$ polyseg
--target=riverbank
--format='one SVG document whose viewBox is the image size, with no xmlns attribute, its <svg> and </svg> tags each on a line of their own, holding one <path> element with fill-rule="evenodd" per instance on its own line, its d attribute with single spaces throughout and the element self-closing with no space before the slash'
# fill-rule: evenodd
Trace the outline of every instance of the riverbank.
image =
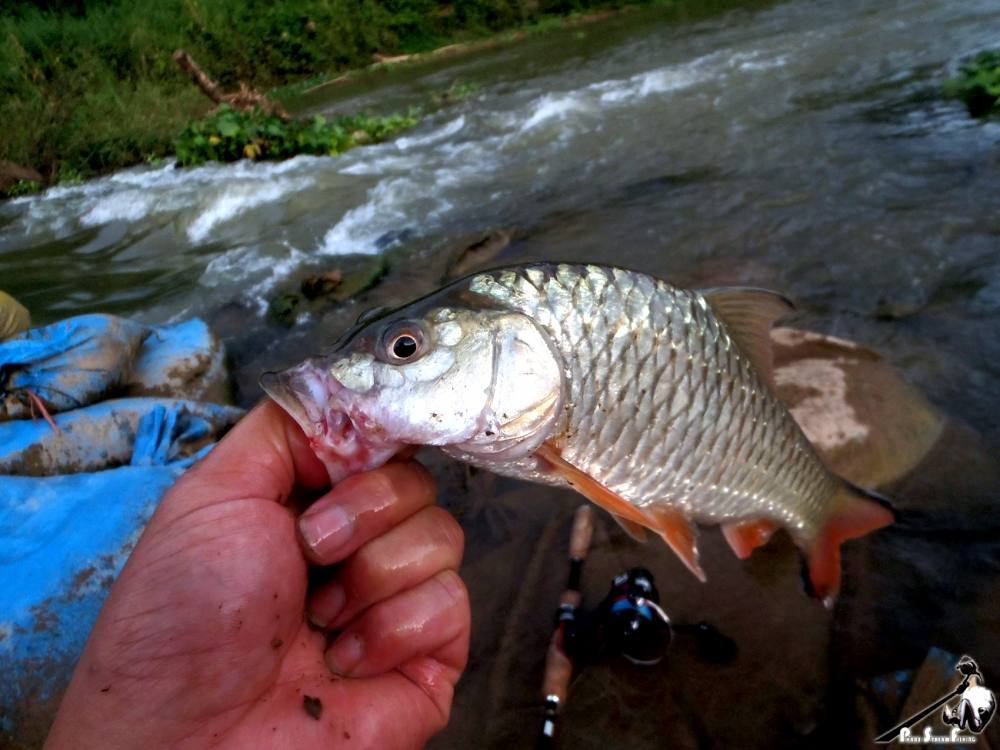
<svg viewBox="0 0 1000 750">
<path fill-rule="evenodd" d="M 186 48 L 226 89 L 235 89 L 242 80 L 261 90 L 271 89 L 291 107 L 302 90 L 343 77 L 348 71 L 418 59 L 435 49 L 458 55 L 588 20 L 595 23 L 630 5 L 655 5 L 677 20 L 712 15 L 739 7 L 768 5 L 760 0 L 643 0 L 627 4 L 622 0 L 458 0 L 452 4 L 425 0 L 355 3 L 344 0 L 278 0 L 263 7 L 234 0 L 206 0 L 200 3 L 113 0 L 102 5 L 53 0 L 44 4 L 14 2 L 0 16 L 0 34 L 8 41 L 0 47 L 0 118 L 6 126 L 0 132 L 0 160 L 37 172 L 46 183 L 69 182 L 172 154 L 176 137 L 190 120 L 202 116 L 212 106 L 170 60 L 175 49 Z M 31 191 L 33 182 L 10 179 L 0 195 Z"/>
</svg>

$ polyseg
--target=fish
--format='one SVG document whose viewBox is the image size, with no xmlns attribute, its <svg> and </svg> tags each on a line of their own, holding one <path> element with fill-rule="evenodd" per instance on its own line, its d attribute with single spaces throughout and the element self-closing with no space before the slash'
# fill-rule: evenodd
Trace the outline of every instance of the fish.
<svg viewBox="0 0 1000 750">
<path fill-rule="evenodd" d="M 826 468 L 794 419 L 774 394 L 769 329 L 794 308 L 776 292 L 752 288 L 681 289 L 651 275 L 612 266 L 563 263 L 532 263 L 475 273 L 401 307 L 368 312 L 325 353 L 260 378 L 263 390 L 298 422 L 334 481 L 379 466 L 409 446 L 435 446 L 454 459 L 503 475 L 553 486 L 570 486 L 610 513 L 631 536 L 644 541 L 649 531 L 662 538 L 699 580 L 706 581 L 697 546 L 698 525 L 719 525 L 734 554 L 744 559 L 783 528 L 803 553 L 809 592 L 830 605 L 840 586 L 840 544 L 891 524 L 895 516 L 882 497 L 837 477 Z"/>
</svg>

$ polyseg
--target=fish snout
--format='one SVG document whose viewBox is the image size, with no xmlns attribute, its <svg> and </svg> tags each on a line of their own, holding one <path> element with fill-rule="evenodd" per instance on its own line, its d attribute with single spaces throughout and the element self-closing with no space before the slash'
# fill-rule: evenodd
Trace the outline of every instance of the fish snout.
<svg viewBox="0 0 1000 750">
<path fill-rule="evenodd" d="M 299 425 L 307 436 L 316 437 L 325 433 L 327 408 L 331 395 L 324 380 L 323 370 L 309 360 L 303 363 L 285 370 L 265 373 L 260 377 L 259 382 L 265 393 L 288 413 Z"/>
</svg>

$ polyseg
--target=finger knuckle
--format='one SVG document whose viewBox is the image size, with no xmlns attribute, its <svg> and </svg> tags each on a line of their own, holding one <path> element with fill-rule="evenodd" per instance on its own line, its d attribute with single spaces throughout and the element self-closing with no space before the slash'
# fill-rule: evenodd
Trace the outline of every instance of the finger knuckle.
<svg viewBox="0 0 1000 750">
<path fill-rule="evenodd" d="M 447 511 L 442 508 L 436 506 L 428 509 L 427 527 L 431 537 L 431 542 L 436 546 L 447 550 L 453 554 L 453 564 L 457 565 L 460 561 L 464 548 L 464 532 L 457 520 Z"/>
<path fill-rule="evenodd" d="M 468 602 L 468 593 L 465 585 L 461 578 L 456 571 L 450 569 L 439 572 L 431 581 L 439 588 L 439 592 L 444 600 L 446 600 L 449 607 L 454 607 L 467 606 Z"/>
</svg>

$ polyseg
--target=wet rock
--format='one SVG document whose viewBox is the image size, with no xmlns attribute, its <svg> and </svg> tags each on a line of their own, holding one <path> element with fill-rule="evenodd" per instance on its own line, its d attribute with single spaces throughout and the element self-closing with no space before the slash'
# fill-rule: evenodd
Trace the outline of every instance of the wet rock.
<svg viewBox="0 0 1000 750">
<path fill-rule="evenodd" d="M 492 231 L 463 249 L 454 260 L 447 273 L 447 277 L 451 279 L 460 277 L 484 268 L 505 249 L 509 246 L 514 236 L 514 230 L 506 229 Z"/>
<path fill-rule="evenodd" d="M 306 299 L 311 300 L 330 295 L 341 283 L 343 279 L 343 273 L 338 269 L 310 276 L 303 280 L 300 287 L 303 295 Z"/>
<path fill-rule="evenodd" d="M 912 316 L 918 313 L 925 306 L 922 301 L 907 299 L 896 299 L 880 298 L 876 304 L 875 315 L 876 319 L 882 321 L 897 320 Z"/>
<path fill-rule="evenodd" d="M 298 287 L 297 291 L 290 291 L 286 288 L 270 300 L 268 310 L 269 316 L 274 320 L 284 325 L 292 325 L 302 313 L 318 313 L 333 304 L 344 302 L 359 295 L 375 286 L 388 273 L 388 264 L 383 257 L 368 259 L 358 267 L 345 269 L 334 269 L 308 275 L 295 283 Z"/>
<path fill-rule="evenodd" d="M 777 393 L 830 468 L 860 486 L 876 487 L 900 478 L 919 464 L 941 436 L 945 420 L 919 391 L 908 383 L 877 353 L 858 344 L 822 334 L 788 328 L 778 328 L 773 331 L 775 378 Z"/>
<path fill-rule="evenodd" d="M 335 300 L 341 302 L 356 296 L 374 287 L 388 272 L 388 263 L 382 258 L 376 258 L 367 266 L 357 271 L 345 272 L 339 285 L 331 292 L 330 297 Z"/>
<path fill-rule="evenodd" d="M 271 299 L 268 305 L 268 316 L 273 320 L 283 325 L 289 326 L 293 324 L 298 314 L 303 302 L 302 296 L 296 293 L 284 292 Z"/>
</svg>

